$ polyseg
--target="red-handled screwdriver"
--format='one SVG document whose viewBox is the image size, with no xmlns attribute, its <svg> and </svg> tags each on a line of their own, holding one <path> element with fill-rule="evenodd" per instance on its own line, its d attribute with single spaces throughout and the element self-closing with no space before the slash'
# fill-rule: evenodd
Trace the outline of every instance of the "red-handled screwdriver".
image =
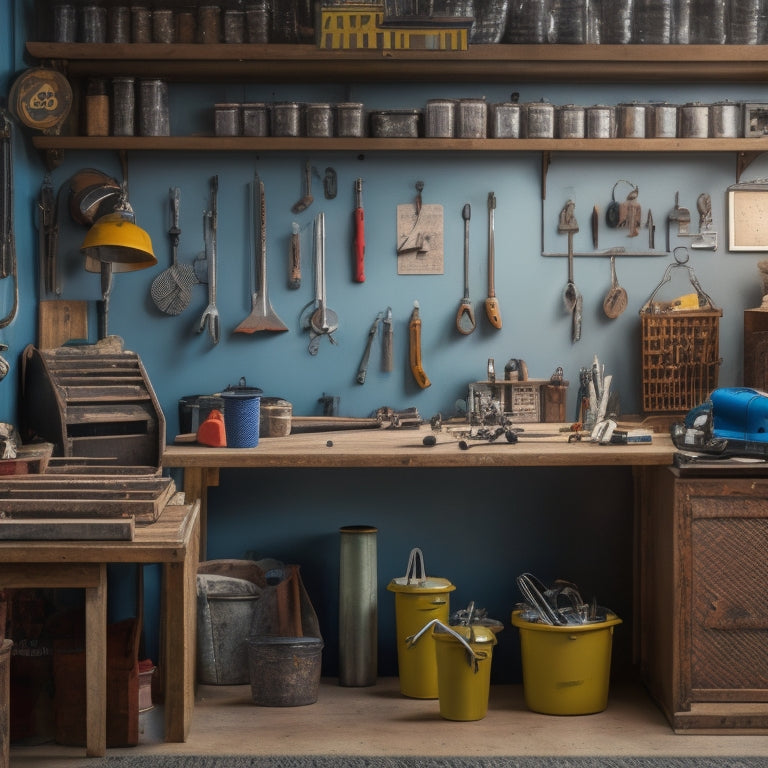
<svg viewBox="0 0 768 768">
<path fill-rule="evenodd" d="M 365 250 L 364 221 L 364 213 L 362 201 L 362 192 L 363 178 L 357 178 L 354 185 L 355 193 L 354 228 L 354 280 L 357 282 L 365 282 L 364 265 Z"/>
</svg>

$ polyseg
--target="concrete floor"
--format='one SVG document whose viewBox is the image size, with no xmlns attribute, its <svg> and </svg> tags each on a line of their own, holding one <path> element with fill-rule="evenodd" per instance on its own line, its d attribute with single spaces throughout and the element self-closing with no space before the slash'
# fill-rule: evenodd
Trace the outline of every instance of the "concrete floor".
<svg viewBox="0 0 768 768">
<path fill-rule="evenodd" d="M 765 756 L 768 766 L 768 735 L 676 735 L 642 686 L 631 682 L 612 685 L 607 710 L 593 715 L 560 717 L 537 714 L 526 710 L 521 686 L 492 686 L 487 717 L 475 722 L 454 722 L 440 718 L 437 701 L 404 698 L 400 693 L 397 679 L 383 678 L 370 688 L 340 687 L 335 679 L 323 679 L 316 704 L 286 708 L 269 708 L 253 705 L 249 686 L 199 686 L 190 735 L 186 744 L 162 743 L 162 707 L 140 714 L 141 744 L 129 749 L 108 749 L 108 754 L 258 755 L 291 754 L 352 755 L 504 756 L 517 755 L 630 756 Z M 11 747 L 11 768 L 74 768 L 83 764 L 83 749 L 48 745 Z"/>
</svg>

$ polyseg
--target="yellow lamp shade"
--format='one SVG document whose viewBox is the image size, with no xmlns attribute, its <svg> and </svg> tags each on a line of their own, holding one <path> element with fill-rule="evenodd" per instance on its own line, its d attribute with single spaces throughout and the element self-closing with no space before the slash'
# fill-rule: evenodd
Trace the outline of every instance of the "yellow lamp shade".
<svg viewBox="0 0 768 768">
<path fill-rule="evenodd" d="M 88 232 L 80 249 L 86 255 L 86 271 L 100 272 L 100 262 L 112 263 L 114 272 L 136 271 L 157 265 L 157 260 L 154 255 L 151 240 L 147 232 L 139 227 L 119 212 L 113 212 L 98 219 Z"/>
</svg>

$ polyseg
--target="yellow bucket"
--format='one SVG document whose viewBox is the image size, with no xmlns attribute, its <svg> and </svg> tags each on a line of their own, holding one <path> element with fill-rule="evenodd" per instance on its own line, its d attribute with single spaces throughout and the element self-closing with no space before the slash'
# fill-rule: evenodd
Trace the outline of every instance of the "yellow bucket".
<svg viewBox="0 0 768 768">
<path fill-rule="evenodd" d="M 471 721 L 483 719 L 487 715 L 489 697 L 492 650 L 497 641 L 494 632 L 487 628 L 478 625 L 470 627 L 452 626 L 452 630 L 465 639 L 476 656 L 475 660 L 469 659 L 467 650 L 463 643 L 450 634 L 432 632 L 436 650 L 440 715 L 446 719 L 456 721 Z"/>
<path fill-rule="evenodd" d="M 436 618 L 446 625 L 449 620 L 450 602 L 449 593 L 456 588 L 449 580 L 440 578 L 430 578 L 419 581 L 410 581 L 406 578 L 395 578 L 388 584 L 387 589 L 395 593 L 396 630 L 400 689 L 403 695 L 414 698 L 431 699 L 438 698 L 437 664 L 435 642 L 428 638 L 409 649 L 406 639 L 418 633 L 426 624 Z"/>
<path fill-rule="evenodd" d="M 612 647 L 613 627 L 623 622 L 614 614 L 608 613 L 606 622 L 578 625 L 550 625 L 527 621 L 521 618 L 520 611 L 513 611 L 511 618 L 512 624 L 520 629 L 520 636 L 524 694 L 526 705 L 530 710 L 544 714 L 561 715 L 591 714 L 603 711 L 607 707 Z"/>
</svg>

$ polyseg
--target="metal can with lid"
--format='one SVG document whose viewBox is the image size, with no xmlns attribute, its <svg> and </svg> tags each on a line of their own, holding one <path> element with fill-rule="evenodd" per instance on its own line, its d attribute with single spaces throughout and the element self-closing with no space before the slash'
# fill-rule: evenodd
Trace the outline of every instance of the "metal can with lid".
<svg viewBox="0 0 768 768">
<path fill-rule="evenodd" d="M 562 105 L 556 108 L 556 133 L 558 138 L 567 139 L 583 138 L 585 134 L 585 111 L 583 107 L 572 105 Z"/>
<path fill-rule="evenodd" d="M 365 134 L 365 128 L 363 108 L 363 104 L 359 102 L 345 102 L 336 104 L 336 126 L 337 136 L 342 137 L 363 137 Z"/>
<path fill-rule="evenodd" d="M 75 6 L 70 3 L 55 5 L 53 9 L 53 42 L 64 43 L 74 43 L 77 39 L 77 18 Z"/>
<path fill-rule="evenodd" d="M 116 136 L 133 136 L 135 132 L 135 81 L 133 77 L 114 77 L 112 81 L 112 133 Z"/>
<path fill-rule="evenodd" d="M 223 34 L 224 42 L 230 44 L 239 44 L 244 42 L 245 36 L 245 16 L 244 11 L 233 8 L 229 8 L 224 11 L 223 20 Z"/>
<path fill-rule="evenodd" d="M 268 111 L 266 103 L 242 103 L 242 123 L 243 135 L 263 137 L 269 135 Z"/>
<path fill-rule="evenodd" d="M 743 136 L 743 119 L 742 104 L 726 101 L 710 105 L 710 133 L 713 138 L 734 138 Z"/>
<path fill-rule="evenodd" d="M 150 8 L 144 5 L 136 5 L 131 7 L 131 41 L 134 43 L 139 43 L 143 44 L 152 42 L 152 31 L 151 12 Z"/>
<path fill-rule="evenodd" d="M 431 99 L 426 102 L 425 117 L 425 137 L 448 138 L 455 136 L 455 121 L 456 101 L 452 99 Z"/>
<path fill-rule="evenodd" d="M 240 105 L 237 103 L 218 103 L 214 105 L 214 131 L 216 136 L 236 136 L 242 134 L 242 114 Z"/>
<path fill-rule="evenodd" d="M 525 107 L 517 102 L 502 102 L 489 105 L 489 114 L 488 125 L 490 138 L 520 138 L 523 134 Z"/>
<path fill-rule="evenodd" d="M 487 134 L 487 105 L 484 98 L 463 98 L 458 100 L 456 107 L 455 124 L 455 136 L 462 138 L 485 138 Z"/>
<path fill-rule="evenodd" d="M 131 43 L 131 11 L 128 6 L 120 5 L 109 7 L 108 15 L 107 38 L 109 43 Z"/>
<path fill-rule="evenodd" d="M 258 43 L 265 43 L 269 42 L 269 6 L 266 0 L 260 0 L 260 2 L 250 3 L 245 6 L 245 30 L 246 42 L 251 44 Z"/>
<path fill-rule="evenodd" d="M 600 138 L 605 139 L 615 137 L 615 112 L 613 106 L 601 105 L 593 105 L 585 109 L 585 135 L 589 138 Z"/>
<path fill-rule="evenodd" d="M 534 102 L 526 105 L 526 134 L 527 138 L 554 138 L 554 106 L 546 102 Z"/>
<path fill-rule="evenodd" d="M 404 109 L 400 110 L 391 110 L 370 112 L 371 135 L 376 138 L 417 138 L 420 132 L 421 110 L 415 109 Z"/>
<path fill-rule="evenodd" d="M 169 98 L 167 82 L 159 79 L 141 79 L 139 83 L 138 93 L 139 107 L 139 128 L 141 136 L 170 136 Z"/>
<path fill-rule="evenodd" d="M 330 103 L 308 103 L 304 107 L 305 131 L 307 137 L 333 137 L 333 111 Z"/>
<path fill-rule="evenodd" d="M 272 136 L 281 137 L 296 137 L 301 136 L 301 110 L 299 102 L 277 102 L 272 105 L 271 114 L 271 132 Z"/>
<path fill-rule="evenodd" d="M 665 103 L 658 103 L 654 104 L 646 105 L 647 116 L 646 125 L 646 133 L 647 137 L 658 138 L 673 138 L 677 136 L 679 119 L 677 106 Z"/>
<path fill-rule="evenodd" d="M 217 5 L 207 4 L 198 6 L 198 42 L 205 44 L 217 44 L 221 42 L 222 36 L 221 7 Z"/>
<path fill-rule="evenodd" d="M 617 136 L 620 138 L 644 138 L 646 134 L 645 129 L 645 106 L 637 103 L 626 103 L 617 105 L 616 110 Z"/>
<path fill-rule="evenodd" d="M 106 31 L 107 15 L 106 8 L 98 5 L 89 4 L 80 8 L 80 26 L 79 41 L 83 43 L 102 43 L 106 42 Z"/>
<path fill-rule="evenodd" d="M 708 138 L 709 134 L 709 107 L 696 102 L 686 104 L 680 107 L 679 114 L 680 136 L 683 138 Z"/>
<path fill-rule="evenodd" d="M 152 12 L 152 38 L 153 42 L 158 43 L 169 44 L 175 42 L 175 22 L 173 9 L 169 8 L 155 8 Z"/>
</svg>

